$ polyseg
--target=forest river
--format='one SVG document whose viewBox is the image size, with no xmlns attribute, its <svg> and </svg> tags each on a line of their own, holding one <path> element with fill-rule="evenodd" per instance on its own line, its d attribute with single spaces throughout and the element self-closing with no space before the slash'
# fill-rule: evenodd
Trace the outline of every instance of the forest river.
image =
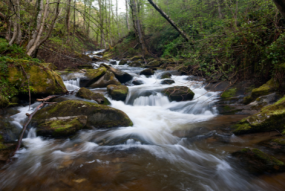
<svg viewBox="0 0 285 191">
<path fill-rule="evenodd" d="M 122 127 L 110 129 L 97 129 L 80 131 L 76 136 L 71 139 L 62 140 L 48 139 L 37 136 L 35 132 L 35 127 L 30 128 L 23 142 L 24 147 L 19 150 L 16 155 L 17 160 L 2 173 L 0 179 L 1 190 L 55 191 L 98 190 L 115 190 L 156 191 L 160 190 L 173 191 L 179 190 L 212 191 L 235 191 L 280 190 L 271 185 L 271 180 L 266 181 L 264 177 L 255 177 L 250 175 L 230 162 L 230 153 L 253 143 L 252 137 L 248 136 L 238 137 L 221 132 L 220 129 L 228 127 L 231 123 L 245 117 L 237 115 L 221 116 L 214 105 L 219 99 L 220 92 L 209 92 L 205 90 L 203 81 L 194 81 L 191 77 L 178 75 L 173 71 L 172 79 L 176 83 L 162 86 L 160 76 L 164 72 L 157 70 L 153 76 L 147 77 L 137 74 L 144 69 L 122 65 L 118 65 L 118 60 L 116 65 L 111 66 L 134 75 L 133 80 L 141 80 L 143 85 L 133 85 L 130 81 L 126 84 L 130 90 L 125 102 L 112 100 L 106 93 L 106 88 L 92 89 L 92 91 L 104 93 L 111 103 L 111 107 L 124 111 L 135 124 L 131 127 Z M 193 101 L 170 102 L 167 97 L 162 95 L 159 90 L 169 87 L 179 85 L 188 86 L 195 94 Z M 28 107 L 17 107 L 18 113 L 10 117 L 14 125 L 21 128 L 27 118 L 25 114 L 33 112 Z M 68 75 L 62 76 L 68 91 L 75 91 L 79 89 L 81 73 L 73 73 L 78 79 L 68 79 Z M 78 98 L 73 95 L 67 95 L 67 99 L 78 99 L 86 101 L 91 101 Z M 31 106 L 34 108 L 41 103 L 36 102 Z M 98 67 L 99 63 L 93 63 L 94 68 Z"/>
</svg>

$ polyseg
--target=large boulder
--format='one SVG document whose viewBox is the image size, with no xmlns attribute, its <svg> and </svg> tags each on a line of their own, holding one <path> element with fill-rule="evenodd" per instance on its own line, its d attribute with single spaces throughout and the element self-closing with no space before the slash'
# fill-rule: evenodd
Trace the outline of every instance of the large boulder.
<svg viewBox="0 0 285 191">
<path fill-rule="evenodd" d="M 119 110 L 105 105 L 101 105 L 94 103 L 84 101 L 74 100 L 69 100 L 54 104 L 49 106 L 38 111 L 34 116 L 31 123 L 32 125 L 37 127 L 37 134 L 42 136 L 61 137 L 65 136 L 74 135 L 77 131 L 81 129 L 100 128 L 104 128 L 132 126 L 133 124 L 127 115 L 123 112 Z"/>
<path fill-rule="evenodd" d="M 135 85 L 139 85 L 144 84 L 142 80 L 140 80 L 136 79 L 131 82 Z"/>
<path fill-rule="evenodd" d="M 108 85 L 107 88 L 108 93 L 112 98 L 112 99 L 120 101 L 125 101 L 126 98 L 128 94 L 128 87 L 127 87 L 123 85 Z"/>
<path fill-rule="evenodd" d="M 142 71 L 141 70 L 140 75 L 142 75 L 149 76 L 154 74 L 154 71 L 151 69 L 146 69 Z"/>
<path fill-rule="evenodd" d="M 257 149 L 252 149 L 246 148 L 239 151 L 232 153 L 232 156 L 237 159 L 238 159 L 238 164 L 251 173 L 257 175 L 264 173 L 266 173 L 281 172 L 285 170 L 285 166 L 283 162 Z"/>
<path fill-rule="evenodd" d="M 175 86 L 173 87 L 167 88 L 162 91 L 162 93 L 168 97 L 170 101 L 188 101 L 193 99 L 195 94 L 189 88 L 185 86 Z"/>
<path fill-rule="evenodd" d="M 122 59 L 119 63 L 119 65 L 124 65 L 128 63 L 129 62 L 125 59 Z"/>
<path fill-rule="evenodd" d="M 150 62 L 144 67 L 149 68 L 155 68 L 159 67 L 164 63 L 160 60 L 154 60 Z"/>
<path fill-rule="evenodd" d="M 106 73 L 99 79 L 88 87 L 95 88 L 99 88 L 106 87 L 111 84 L 118 85 L 120 85 L 120 83 L 113 73 L 110 71 L 106 71 Z"/>
<path fill-rule="evenodd" d="M 76 94 L 76 96 L 82 98 L 96 101 L 98 104 L 109 105 L 111 104 L 108 99 L 103 96 L 103 95 L 99 93 L 95 93 L 88 89 L 83 87 L 84 88 L 80 88 L 80 89 Z"/>
<path fill-rule="evenodd" d="M 256 114 L 243 119 L 238 123 L 232 126 L 233 132 L 236 134 L 242 134 L 259 132 L 274 131 L 278 130 L 282 132 L 282 134 L 285 134 L 285 125 L 284 127 L 285 119 L 285 97 L 284 97 L 280 99 L 280 100 L 273 104 L 262 108 L 261 111 Z"/>
<path fill-rule="evenodd" d="M 258 88 L 253 89 L 250 95 L 245 97 L 244 100 L 244 104 L 247 104 L 253 101 L 257 98 L 264 95 L 267 95 L 275 91 L 276 91 L 279 86 L 279 84 L 278 83 L 273 80 L 275 79 L 273 79 L 269 80 L 269 81 Z"/>
<path fill-rule="evenodd" d="M 97 69 L 86 69 L 85 72 L 86 70 L 85 76 L 85 80 L 89 81 L 88 82 L 87 86 L 88 85 L 90 85 L 95 82 L 99 79 L 106 73 L 107 69 L 105 67 L 101 67 Z"/>
<path fill-rule="evenodd" d="M 171 78 L 172 75 L 168 72 L 166 72 L 162 74 L 160 78 L 161 79 Z"/>
<path fill-rule="evenodd" d="M 44 95 L 63 94 L 67 92 L 67 91 L 63 82 L 61 78 L 57 73 L 53 71 L 41 64 L 42 65 L 37 65 L 30 63 L 23 63 L 21 67 L 17 66 L 9 67 L 8 76 L 8 82 L 12 85 L 17 89 L 18 89 L 20 94 L 23 94 L 28 95 L 29 92 L 28 87 L 28 81 L 25 74 L 24 75 L 23 68 L 29 79 L 29 85 L 31 93 L 31 94 L 36 95 Z"/>
<path fill-rule="evenodd" d="M 129 74 L 120 70 L 114 68 L 106 65 L 107 64 L 101 64 L 100 66 L 104 67 L 108 70 L 111 71 L 120 82 L 123 83 L 127 82 L 133 79 L 133 78 L 134 77 Z"/>
<path fill-rule="evenodd" d="M 175 81 L 170 79 L 165 79 L 167 80 L 164 80 L 160 83 L 163 84 L 167 84 L 167 85 L 175 83 Z"/>
</svg>

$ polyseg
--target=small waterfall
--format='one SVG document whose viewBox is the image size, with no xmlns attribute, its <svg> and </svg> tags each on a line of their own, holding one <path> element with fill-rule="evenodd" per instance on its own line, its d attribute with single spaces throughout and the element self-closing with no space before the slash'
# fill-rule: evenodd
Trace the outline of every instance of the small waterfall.
<svg viewBox="0 0 285 191">
<path fill-rule="evenodd" d="M 80 89 L 80 78 L 76 78 L 78 79 L 73 79 L 64 81 L 64 83 L 66 87 L 67 90 L 70 91 L 75 91 Z"/>
</svg>

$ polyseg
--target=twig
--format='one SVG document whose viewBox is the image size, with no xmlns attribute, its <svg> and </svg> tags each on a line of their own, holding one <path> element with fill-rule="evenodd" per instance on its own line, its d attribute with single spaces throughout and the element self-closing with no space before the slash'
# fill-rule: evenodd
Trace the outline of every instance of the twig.
<svg viewBox="0 0 285 191">
<path fill-rule="evenodd" d="M 59 97 L 59 95 L 55 95 L 51 96 L 46 97 L 48 98 L 41 99 L 37 99 L 43 101 L 39 106 L 37 106 L 33 113 L 29 114 L 25 114 L 28 116 L 28 120 L 24 125 L 19 138 L 18 141 L 16 148 L 11 158 L 9 158 L 7 162 L 10 162 L 12 157 L 14 156 L 19 149 L 21 145 L 24 133 L 25 132 L 27 127 L 31 121 L 32 117 L 36 114 L 36 112 L 47 104 L 50 104 L 54 102 L 48 103 L 50 102 L 46 102 L 47 100 L 57 97 Z"/>
<path fill-rule="evenodd" d="M 28 85 L 29 95 L 29 109 L 30 111 L 31 99 L 31 95 L 30 88 L 30 84 L 28 76 L 24 69 L 22 65 L 21 66 L 21 67 L 23 71 L 23 72 L 25 75 L 28 81 Z"/>
</svg>

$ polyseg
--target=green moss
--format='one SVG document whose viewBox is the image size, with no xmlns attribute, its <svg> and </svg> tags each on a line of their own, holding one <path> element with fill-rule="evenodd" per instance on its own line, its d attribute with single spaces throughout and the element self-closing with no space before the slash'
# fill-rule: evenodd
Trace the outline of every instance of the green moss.
<svg viewBox="0 0 285 191">
<path fill-rule="evenodd" d="M 106 73 L 107 69 L 105 67 L 101 67 L 97 69 L 86 69 L 86 76 L 90 79 L 98 79 Z"/>
<path fill-rule="evenodd" d="M 270 165 L 274 165 L 281 166 L 285 164 L 281 161 L 272 156 L 268 155 L 267 154 L 263 152 L 258 149 L 252 149 L 252 151 L 259 159 L 263 160 L 266 164 Z"/>
<path fill-rule="evenodd" d="M 276 90 L 279 86 L 279 84 L 278 83 L 273 80 L 275 79 L 272 79 L 268 81 L 268 82 L 257 88 L 253 89 L 250 95 L 245 97 L 244 99 L 244 103 L 247 104 L 253 101 L 257 98 L 264 95 L 267 95 L 272 92 Z"/>
<path fill-rule="evenodd" d="M 280 100 L 273 104 L 262 108 L 260 112 L 254 115 L 248 117 L 242 120 L 237 124 L 233 126 L 234 132 L 234 133 L 239 134 L 253 132 L 271 131 L 276 130 L 281 130 L 283 133 L 285 129 L 285 97 L 284 97 L 280 99 Z"/>
<path fill-rule="evenodd" d="M 79 97 L 86 99 L 93 100 L 100 104 L 107 105 L 111 105 L 111 104 L 108 99 L 103 96 L 103 95 L 99 93 L 95 93 L 90 90 L 86 88 L 79 88 L 81 89 L 77 92 L 76 96 Z"/>
<path fill-rule="evenodd" d="M 231 88 L 222 93 L 221 97 L 225 99 L 230 98 L 236 95 L 237 89 L 235 88 Z"/>
<path fill-rule="evenodd" d="M 29 78 L 30 84 L 30 89 L 33 94 L 50 94 L 48 95 L 57 94 L 61 94 L 66 92 L 65 86 L 60 76 L 55 72 L 54 72 L 48 68 L 44 67 L 44 65 L 31 65 L 28 63 L 24 64 L 21 64 L 23 67 Z M 9 70 L 9 74 L 8 81 L 12 84 L 19 88 L 20 92 L 20 93 L 27 94 L 28 92 L 28 82 L 26 78 L 23 74 L 21 67 L 10 67 Z"/>
<path fill-rule="evenodd" d="M 116 100 L 125 101 L 126 97 L 127 97 L 128 93 L 129 92 L 128 87 L 127 87 L 123 85 L 108 85 L 107 88 L 108 93 L 112 98 L 112 99 Z"/>
<path fill-rule="evenodd" d="M 82 115 L 87 116 L 87 127 L 105 128 L 125 126 L 129 126 L 132 122 L 125 113 L 121 111 L 111 107 L 90 102 L 75 100 L 67 100 L 69 101 L 64 101 L 44 108 L 37 112 L 33 118 L 33 123 L 37 124 L 47 120 L 51 118 L 58 117 L 77 116 Z"/>
<path fill-rule="evenodd" d="M 0 95 L 0 109 L 3 108 L 5 108 L 9 106 L 9 102 L 8 98 L 4 97 L 5 96 Z"/>
<path fill-rule="evenodd" d="M 285 145 L 285 138 L 278 138 L 271 140 L 271 141 L 276 143 L 280 145 Z"/>
</svg>

